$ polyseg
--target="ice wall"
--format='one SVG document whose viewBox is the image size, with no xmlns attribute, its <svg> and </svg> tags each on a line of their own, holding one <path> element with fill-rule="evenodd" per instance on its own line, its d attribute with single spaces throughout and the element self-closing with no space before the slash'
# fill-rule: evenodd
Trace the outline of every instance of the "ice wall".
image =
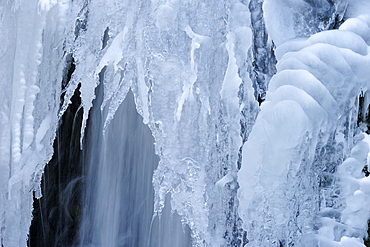
<svg viewBox="0 0 370 247">
<path fill-rule="evenodd" d="M 241 143 L 240 131 L 239 86 L 243 85 L 243 105 L 245 112 L 256 112 L 257 107 L 252 95 L 253 91 L 248 76 L 240 71 L 247 71 L 246 59 L 251 40 L 250 20 L 247 3 L 234 0 L 225 2 L 191 1 L 42 1 L 20 1 L 2 3 L 2 25 L 12 27 L 2 29 L 2 38 L 9 47 L 3 46 L 2 64 L 10 67 L 1 70 L 3 95 L 1 144 L 4 184 L 1 188 L 2 242 L 5 246 L 25 245 L 31 216 L 33 188 L 41 196 L 38 186 L 44 165 L 52 155 L 52 144 L 58 120 L 66 110 L 76 89 L 80 86 L 83 111 L 82 142 L 86 124 L 98 84 L 103 82 L 104 92 L 102 108 L 106 109 L 105 124 L 106 130 L 129 89 L 133 91 L 138 111 L 151 129 L 156 143 L 156 152 L 161 160 L 154 175 L 155 201 L 155 211 L 159 213 L 163 209 L 166 195 L 171 194 L 170 205 L 190 227 L 195 243 L 217 245 L 225 242 L 224 233 L 229 241 L 238 240 L 236 204 L 236 177 L 238 154 Z M 67 60 L 75 62 L 75 69 L 67 85 L 60 85 L 68 75 L 62 73 Z M 99 81 L 99 76 L 104 73 L 104 81 Z M 16 214 L 19 210 L 24 213 Z"/>
<path fill-rule="evenodd" d="M 76 70 L 72 77 L 72 82 L 67 89 L 66 99 L 81 80 L 82 105 L 87 113 L 91 105 L 95 88 L 98 83 L 98 75 L 105 67 L 103 108 L 108 109 L 105 126 L 107 126 L 130 88 L 134 92 L 137 109 L 151 129 L 156 143 L 156 151 L 160 158 L 160 163 L 154 175 L 154 187 L 156 192 L 155 211 L 161 212 L 167 193 L 171 193 L 171 205 L 192 229 L 194 238 L 200 243 L 220 243 L 224 241 L 221 237 L 226 230 L 225 224 L 228 216 L 230 221 L 229 233 L 234 224 L 236 215 L 227 216 L 229 201 L 236 189 L 235 178 L 237 167 L 238 151 L 241 144 L 239 120 L 239 105 L 238 92 L 243 76 L 246 84 L 246 95 L 253 92 L 245 75 L 239 76 L 238 69 L 246 66 L 246 54 L 250 44 L 250 35 L 248 10 L 247 6 L 237 1 L 222 3 L 183 1 L 124 2 L 116 3 L 94 1 L 88 4 L 83 10 L 87 14 L 81 14 L 81 23 L 88 22 L 86 30 L 81 30 L 74 44 L 73 56 L 76 62 Z M 101 41 L 104 33 L 108 36 L 106 46 Z M 247 108 L 256 107 L 245 101 Z M 226 175 L 225 179 L 216 185 L 214 184 Z M 234 183 L 229 189 L 223 185 Z"/>
<path fill-rule="evenodd" d="M 357 191 L 347 190 L 344 175 L 337 173 L 337 168 L 350 153 L 356 128 L 356 98 L 360 91 L 368 90 L 369 43 L 369 16 L 369 1 L 338 1 L 282 0 L 250 1 L 228 0 L 224 1 L 164 0 L 139 1 L 67 0 L 18 0 L 0 2 L 0 39 L 3 44 L 0 49 L 0 124 L 0 179 L 0 242 L 5 246 L 25 246 L 32 213 L 32 192 L 37 198 L 41 196 L 39 185 L 44 166 L 52 156 L 52 144 L 58 124 L 76 90 L 80 90 L 83 113 L 81 143 L 83 143 L 85 130 L 97 86 L 102 85 L 103 134 L 109 134 L 111 122 L 130 89 L 133 93 L 137 110 L 151 130 L 160 161 L 152 179 L 155 191 L 154 210 L 160 215 L 166 200 L 190 228 L 194 245 L 202 246 L 239 245 L 249 240 L 251 244 L 290 245 L 306 237 L 313 243 L 334 227 L 322 223 L 328 218 L 345 225 L 352 224 L 346 220 L 354 209 L 345 204 Z M 338 245 L 347 240 L 338 227 L 327 241 Z M 357 229 L 346 232 L 348 238 L 362 238 L 364 233 Z M 70 76 L 64 67 L 72 63 L 76 66 Z M 266 88 L 269 92 L 259 111 L 256 98 L 263 102 Z M 240 162 L 240 147 L 248 139 L 242 150 L 243 162 Z M 275 54 L 278 61 L 276 75 L 270 80 L 275 71 Z M 342 189 L 349 193 L 344 196 L 337 196 Z M 343 15 L 348 20 L 340 26 Z M 323 31 L 340 27 L 340 31 Z M 260 112 L 255 124 L 255 117 Z"/>
<path fill-rule="evenodd" d="M 265 102 L 261 106 L 261 110 L 247 142 L 244 146 L 242 167 L 238 174 L 240 188 L 238 192 L 240 203 L 239 212 L 247 231 L 251 246 L 290 246 L 296 243 L 306 246 L 315 246 L 321 241 L 322 246 L 337 246 L 342 236 L 359 238 L 360 243 L 364 235 L 364 227 L 360 232 L 350 233 L 344 231 L 346 222 L 344 196 L 337 189 L 338 178 L 334 174 L 343 157 L 348 154 L 351 147 L 357 112 L 356 101 L 360 92 L 368 89 L 369 68 L 370 64 L 368 33 L 358 30 L 368 30 L 369 15 L 356 15 L 342 24 L 338 30 L 320 32 L 307 38 L 292 39 L 300 35 L 302 28 L 295 21 L 295 9 L 300 9 L 308 4 L 301 1 L 290 3 L 275 1 L 265 1 L 264 7 L 266 14 L 267 29 L 272 30 L 271 37 L 277 44 L 277 73 L 271 80 Z M 332 235 L 318 229 L 324 228 L 330 218 L 335 226 Z M 284 20 L 283 15 L 289 16 Z M 317 240 L 323 238 L 327 240 Z"/>
<path fill-rule="evenodd" d="M 41 196 L 39 185 L 44 166 L 52 156 L 53 150 L 52 145 L 57 125 L 57 111 L 59 107 L 60 81 L 63 65 L 63 53 L 62 44 L 64 36 L 63 29 L 63 12 L 66 1 L 58 1 L 59 7 L 49 11 L 48 4 L 39 3 L 32 1 L 3 1 L 0 5 L 0 23 L 1 27 L 0 36 L 1 43 L 0 54 L 0 103 L 0 153 L 0 230 L 0 244 L 7 246 L 25 246 L 31 220 L 33 192 L 37 198 Z"/>
</svg>

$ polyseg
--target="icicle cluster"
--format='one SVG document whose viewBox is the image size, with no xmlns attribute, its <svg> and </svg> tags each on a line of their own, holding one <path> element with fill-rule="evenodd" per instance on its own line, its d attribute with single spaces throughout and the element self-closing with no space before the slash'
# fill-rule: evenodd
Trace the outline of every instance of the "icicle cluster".
<svg viewBox="0 0 370 247">
<path fill-rule="evenodd" d="M 17 0 L 0 2 L 0 125 L 0 244 L 6 246 L 25 246 L 32 215 L 32 196 L 41 197 L 40 182 L 44 167 L 53 154 L 53 142 L 58 123 L 76 90 L 80 90 L 83 113 L 81 144 L 97 86 L 101 83 L 104 91 L 102 109 L 106 129 L 130 89 L 134 94 L 137 110 L 151 129 L 160 161 L 153 177 L 155 192 L 155 213 L 161 214 L 166 196 L 171 195 L 171 206 L 191 228 L 195 246 L 237 245 L 246 240 L 239 218 L 241 217 L 251 246 L 290 245 L 309 239 L 306 243 L 313 244 L 333 228 L 326 228 L 325 219 L 345 224 L 351 230 L 339 232 L 335 229 L 329 242 L 335 246 L 364 237 L 365 221 L 350 222 L 360 212 L 369 217 L 363 203 L 368 200 L 368 179 L 359 177 L 358 170 L 366 152 L 357 155 L 357 145 L 346 161 L 352 147 L 357 112 L 356 97 L 369 88 L 370 69 L 370 31 L 369 0 L 310 1 L 306 0 L 265 0 L 262 7 L 260 2 L 236 0 L 215 1 L 173 0 L 112 1 L 98 0 Z M 259 112 L 252 85 L 264 77 L 255 94 L 263 94 L 275 69 L 274 51 L 278 62 L 276 75 L 271 79 L 265 101 Z M 338 30 L 322 31 L 338 27 L 345 12 L 347 19 Z M 327 218 L 329 208 L 338 213 Z M 260 65 L 264 57 L 273 60 Z M 67 71 L 72 62 L 75 69 Z M 358 144 L 365 145 L 366 138 Z"/>
<path fill-rule="evenodd" d="M 40 182 L 45 164 L 50 160 L 53 153 L 52 146 L 57 125 L 57 113 L 59 106 L 60 87 L 63 65 L 63 29 L 65 12 L 69 2 L 64 0 L 48 2 L 31 0 L 29 1 L 3 1 L 0 5 L 0 36 L 1 44 L 0 53 L 0 126 L 0 230 L 0 244 L 4 246 L 25 246 L 32 216 L 33 192 L 36 198 L 41 197 Z"/>
</svg>

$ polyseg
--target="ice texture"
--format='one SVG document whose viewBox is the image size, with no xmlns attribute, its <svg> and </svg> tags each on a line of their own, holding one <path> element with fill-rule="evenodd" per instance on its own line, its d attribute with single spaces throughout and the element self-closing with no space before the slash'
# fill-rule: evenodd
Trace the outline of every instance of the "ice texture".
<svg viewBox="0 0 370 247">
<path fill-rule="evenodd" d="M 324 30 L 335 28 L 337 22 L 341 20 L 346 12 L 348 4 L 348 0 L 337 0 L 333 1 L 319 0 L 315 1 L 309 0 L 265 0 L 263 3 L 264 16 L 268 33 L 276 46 L 278 46 L 291 39 L 299 37 L 307 37 Z"/>
<path fill-rule="evenodd" d="M 63 13 L 55 8 L 51 10 L 54 3 L 32 1 L 5 1 L 0 4 L 0 23 L 1 27 L 0 38 L 2 45 L 0 49 L 0 80 L 0 121 L 1 125 L 0 132 L 0 184 L 0 243 L 4 246 L 26 246 L 26 242 L 32 215 L 33 192 L 36 197 L 41 197 L 40 183 L 44 166 L 51 158 L 53 151 L 52 145 L 58 121 L 57 114 L 59 106 L 60 82 L 63 66 L 63 53 L 62 49 L 63 33 L 57 32 L 63 29 Z M 59 1 L 61 5 L 67 1 Z"/>
<path fill-rule="evenodd" d="M 274 51 L 274 44 L 270 38 L 266 28 L 266 25 L 264 16 L 265 14 L 263 10 L 263 1 L 255 0 L 251 0 L 249 3 L 249 7 L 251 23 L 252 35 L 252 46 L 249 52 L 249 56 L 247 61 L 250 65 L 249 66 L 249 77 L 251 78 L 253 85 L 255 98 L 260 102 L 264 101 L 266 96 L 266 92 L 269 82 L 271 78 L 276 72 L 276 67 L 275 69 L 276 61 Z"/>
<path fill-rule="evenodd" d="M 316 204 L 315 193 L 330 198 L 337 185 L 334 177 L 328 182 L 333 191 L 312 179 L 303 177 L 315 174 L 322 181 L 327 175 L 318 171 L 319 159 L 331 159 L 317 154 L 324 145 L 351 146 L 352 139 L 351 134 L 342 130 L 342 120 L 349 122 L 349 129 L 353 128 L 351 124 L 352 112 L 357 110 L 351 107 L 362 90 L 366 91 L 368 86 L 370 59 L 368 42 L 369 34 L 361 31 L 354 23 L 362 23 L 366 30 L 370 16 L 361 15 L 344 23 L 338 30 L 323 31 L 306 38 L 291 39 L 301 35 L 295 32 L 294 15 L 290 9 L 303 8 L 307 3 L 300 1 L 283 1 L 265 1 L 264 8 L 267 16 L 266 20 L 272 31 L 271 36 L 277 45 L 277 74 L 271 79 L 265 102 L 261 106 L 261 110 L 253 127 L 248 140 L 243 147 L 243 157 L 242 166 L 238 174 L 239 191 L 238 196 L 240 202 L 239 213 L 247 232 L 250 246 L 289 246 L 296 243 L 306 246 L 347 246 L 351 243 L 361 243 L 367 225 L 368 213 L 365 206 L 368 196 L 361 191 L 356 192 L 347 199 L 347 206 L 342 207 L 339 200 L 330 202 L 325 199 Z M 343 224 L 358 229 L 348 234 L 335 224 L 335 216 L 324 217 L 327 208 L 342 215 Z M 301 189 L 308 193 L 308 188 L 313 188 L 312 195 L 308 197 L 301 194 Z M 362 170 L 357 167 L 357 176 Z M 366 177 L 362 183 L 366 187 Z M 338 132 L 347 135 L 343 138 Z M 318 215 L 312 218 L 307 214 Z M 345 162 L 349 170 L 353 169 Z M 359 238 L 354 240 L 345 237 Z M 288 18 L 280 18 L 284 14 Z M 346 186 L 343 190 L 349 190 Z"/>
<path fill-rule="evenodd" d="M 183 222 L 190 226 L 195 244 L 219 245 L 233 238 L 232 233 L 237 220 L 237 213 L 229 214 L 235 208 L 237 163 L 242 142 L 240 131 L 239 87 L 243 87 L 243 110 L 255 113 L 245 119 L 253 119 L 257 110 L 257 104 L 253 98 L 253 89 L 247 73 L 247 55 L 252 38 L 248 5 L 242 1 L 232 0 L 224 2 L 196 1 L 91 1 L 42 0 L 0 3 L 2 14 L 1 25 L 10 27 L 2 30 L 1 37 L 9 45 L 1 50 L 6 55 L 1 57 L 1 64 L 9 67 L 1 69 L 2 76 L 2 127 L 1 138 L 2 180 L 4 184 L 1 188 L 1 243 L 5 246 L 25 246 L 31 217 L 33 188 L 37 191 L 37 197 L 41 196 L 38 188 L 43 168 L 52 154 L 52 143 L 59 120 L 67 109 L 76 90 L 80 92 L 83 120 L 81 132 L 81 143 L 83 143 L 85 130 L 97 85 L 102 84 L 104 93 L 102 108 L 104 123 L 104 133 L 130 89 L 133 93 L 137 110 L 143 117 L 143 122 L 151 128 L 160 162 L 154 174 L 153 183 L 155 190 L 155 212 L 161 214 L 167 194 L 171 194 L 171 209 L 177 211 Z M 246 134 L 250 125 L 246 123 Z M 13 89 L 9 89 L 6 85 L 12 85 Z M 20 210 L 25 214 L 16 214 Z"/>
<path fill-rule="evenodd" d="M 365 95 L 362 115 L 366 116 L 369 99 L 370 31 L 369 0 L 271 0 L 257 1 L 227 0 L 223 1 L 193 0 L 110 1 L 102 0 L 17 0 L 0 2 L 0 162 L 0 242 L 4 247 L 25 246 L 32 215 L 32 197 L 41 198 L 40 183 L 44 167 L 53 154 L 53 140 L 61 118 L 71 103 L 71 98 L 76 92 L 80 94 L 83 119 L 81 131 L 81 145 L 85 137 L 85 129 L 99 84 L 103 91 L 101 110 L 103 121 L 103 135 L 112 134 L 109 127 L 129 90 L 133 92 L 136 109 L 150 129 L 155 141 L 155 150 L 160 160 L 153 176 L 155 214 L 161 215 L 166 202 L 190 228 L 194 246 L 238 246 L 249 242 L 249 246 L 360 246 L 365 235 L 369 196 L 369 179 L 360 171 L 368 160 L 368 136 L 357 135 L 358 94 Z"/>
</svg>

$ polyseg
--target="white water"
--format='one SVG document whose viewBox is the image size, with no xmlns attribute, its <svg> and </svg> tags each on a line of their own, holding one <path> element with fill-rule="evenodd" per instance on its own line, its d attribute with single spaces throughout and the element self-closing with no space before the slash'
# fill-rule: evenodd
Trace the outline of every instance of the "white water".
<svg viewBox="0 0 370 247">
<path fill-rule="evenodd" d="M 358 95 L 368 90 L 370 30 L 369 1 L 316 1 L 265 0 L 262 9 L 249 7 L 257 1 L 200 1 L 186 0 L 118 1 L 18 0 L 0 2 L 0 76 L 0 152 L 0 243 L 6 247 L 25 246 L 32 215 L 32 192 L 41 197 L 40 182 L 44 167 L 53 154 L 52 146 L 59 120 L 67 108 L 76 88 L 80 85 L 83 114 L 81 142 L 85 148 L 85 195 L 79 241 L 82 246 L 173 246 L 175 241 L 180 246 L 237 246 L 248 240 L 250 246 L 308 245 L 313 246 L 360 246 L 366 234 L 368 191 L 368 182 L 361 170 L 367 164 L 368 140 L 357 135 L 362 129 L 357 127 Z M 260 59 L 273 59 L 266 50 L 274 47 L 278 62 L 276 75 L 268 82 L 269 71 L 259 71 Z M 61 92 L 64 62 L 71 54 L 74 59 L 76 67 L 66 88 Z M 268 88 L 266 99 L 259 109 L 252 89 Z M 265 20 L 268 37 L 253 38 L 252 33 L 262 32 Z M 347 20 L 337 30 L 324 31 L 340 25 L 334 21 L 344 16 Z M 176 212 L 170 221 L 171 210 Z M 152 214 L 163 214 L 161 219 Z M 365 102 L 369 102 L 367 92 Z"/>
</svg>

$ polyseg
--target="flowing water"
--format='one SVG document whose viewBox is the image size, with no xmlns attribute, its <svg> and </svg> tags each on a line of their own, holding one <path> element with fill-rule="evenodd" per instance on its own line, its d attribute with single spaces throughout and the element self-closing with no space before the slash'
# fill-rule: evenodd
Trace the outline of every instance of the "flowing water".
<svg viewBox="0 0 370 247">
<path fill-rule="evenodd" d="M 58 247 L 185 246 L 274 246 L 362 246 L 368 227 L 370 192 L 369 164 L 370 136 L 360 133 L 368 128 L 370 93 L 370 0 L 296 0 L 227 0 L 219 1 L 199 0 L 139 1 L 121 0 L 18 0 L 0 2 L 0 194 L 0 246 Z"/>
<path fill-rule="evenodd" d="M 191 246 L 189 227 L 183 227 L 177 213 L 171 211 L 167 204 L 161 216 L 153 216 L 154 191 L 152 183 L 153 170 L 157 167 L 159 160 L 154 150 L 154 141 L 149 128 L 143 124 L 142 118 L 137 112 L 131 91 L 118 110 L 114 118 L 103 136 L 102 131 L 103 124 L 99 103 L 101 96 L 95 100 L 96 105 L 91 115 L 91 124 L 88 134 L 86 156 L 86 176 L 84 208 L 80 237 L 80 246 L 102 246 L 106 247 L 143 246 Z"/>
</svg>

